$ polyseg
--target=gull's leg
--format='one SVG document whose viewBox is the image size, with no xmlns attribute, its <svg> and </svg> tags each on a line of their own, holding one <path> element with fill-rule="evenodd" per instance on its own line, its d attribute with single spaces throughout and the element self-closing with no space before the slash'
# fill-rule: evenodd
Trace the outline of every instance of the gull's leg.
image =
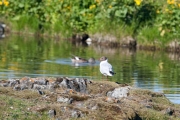
<svg viewBox="0 0 180 120">
<path fill-rule="evenodd" d="M 102 81 L 104 76 L 103 73 L 101 79 L 102 77 Z"/>
<path fill-rule="evenodd" d="M 106 77 L 106 80 L 108 80 L 108 74 Z"/>
</svg>

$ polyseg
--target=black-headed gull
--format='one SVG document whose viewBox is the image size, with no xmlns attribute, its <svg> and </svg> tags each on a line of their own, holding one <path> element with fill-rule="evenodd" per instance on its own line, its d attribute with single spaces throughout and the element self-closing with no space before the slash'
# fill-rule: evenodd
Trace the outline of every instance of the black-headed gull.
<svg viewBox="0 0 180 120">
<path fill-rule="evenodd" d="M 113 70 L 112 66 L 109 62 L 108 64 L 108 60 L 107 57 L 104 56 L 100 58 L 100 71 L 103 75 L 108 77 L 109 76 L 113 76 L 115 73 Z"/>
</svg>

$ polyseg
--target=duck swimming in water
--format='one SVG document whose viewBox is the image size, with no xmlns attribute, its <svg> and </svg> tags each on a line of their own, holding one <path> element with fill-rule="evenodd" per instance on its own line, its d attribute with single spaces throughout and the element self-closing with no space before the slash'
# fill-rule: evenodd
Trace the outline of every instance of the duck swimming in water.
<svg viewBox="0 0 180 120">
<path fill-rule="evenodd" d="M 88 60 L 84 58 L 79 57 L 74 55 L 72 55 L 71 60 L 73 63 L 89 63 L 94 64 L 95 63 L 95 59 L 93 58 L 89 58 Z"/>
</svg>

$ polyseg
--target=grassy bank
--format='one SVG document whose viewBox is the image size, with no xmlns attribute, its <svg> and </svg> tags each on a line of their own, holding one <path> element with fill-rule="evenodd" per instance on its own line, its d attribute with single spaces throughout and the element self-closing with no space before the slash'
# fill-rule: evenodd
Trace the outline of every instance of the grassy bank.
<svg viewBox="0 0 180 120">
<path fill-rule="evenodd" d="M 66 78 L 46 78 L 50 83 L 51 85 L 56 84 L 53 89 L 44 87 L 49 85 L 43 85 L 38 84 L 38 79 L 23 77 L 25 78 L 20 79 L 20 83 L 16 84 L 11 87 L 0 87 L 0 105 L 1 103 L 0 112 L 0 119 L 12 119 L 16 120 L 21 119 L 25 120 L 34 119 L 40 120 L 49 119 L 79 119 L 84 120 L 91 119 L 100 120 L 104 120 L 108 119 L 115 120 L 127 119 L 132 120 L 136 119 L 151 120 L 170 120 L 168 119 L 178 120 L 180 117 L 180 105 L 173 104 L 161 93 L 157 93 L 145 90 L 134 88 L 126 84 L 118 84 L 113 82 L 105 81 L 90 81 L 84 86 L 87 93 L 78 90 L 77 85 L 81 85 L 84 80 L 87 80 L 82 78 L 80 84 L 78 82 L 75 84 L 71 81 L 76 81 L 75 79 L 71 80 L 67 83 L 72 82 L 71 89 L 64 86 L 58 86 L 65 84 L 65 83 L 61 84 L 62 80 L 69 80 Z M 17 86 L 24 84 L 25 80 L 27 82 L 34 82 L 34 87 L 29 89 L 25 88 L 24 90 L 18 90 Z M 127 90 L 127 93 L 123 93 L 123 91 L 119 91 L 116 95 L 124 95 L 124 97 L 117 97 L 109 96 L 108 92 L 116 89 L 117 88 Z M 0 85 L 4 85 L 8 82 L 0 81 Z M 56 111 L 55 113 L 49 114 L 50 109 Z M 36 88 L 37 84 L 39 87 L 43 86 L 43 88 Z M 43 94 L 39 94 L 38 90 L 43 92 Z M 39 82 L 42 84 L 42 77 Z M 34 79 L 36 81 L 30 81 Z M 13 82 L 13 80 L 10 81 Z"/>
<path fill-rule="evenodd" d="M 30 111 L 29 108 L 31 108 L 33 106 L 40 104 L 40 100 L 38 103 L 36 99 L 37 99 L 39 95 L 35 92 L 30 91 L 18 92 L 16 93 L 11 90 L 13 89 L 7 88 L 0 88 L 0 106 L 1 104 L 0 111 L 0 119 L 4 119 L 15 120 L 21 119 L 26 120 L 30 120 L 35 119 L 40 120 L 47 119 L 48 117 L 46 113 L 42 111 L 43 112 L 38 113 Z"/>
</svg>

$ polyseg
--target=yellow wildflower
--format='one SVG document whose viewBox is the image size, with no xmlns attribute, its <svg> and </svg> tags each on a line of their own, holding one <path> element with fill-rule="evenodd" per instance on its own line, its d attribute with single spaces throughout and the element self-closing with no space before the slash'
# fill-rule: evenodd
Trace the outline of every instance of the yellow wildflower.
<svg viewBox="0 0 180 120">
<path fill-rule="evenodd" d="M 167 3 L 170 4 L 175 4 L 175 0 L 167 0 Z"/>
<path fill-rule="evenodd" d="M 4 4 L 2 3 L 4 2 L 0 1 L 0 5 Z"/>
<path fill-rule="evenodd" d="M 109 8 L 112 8 L 112 5 L 109 5 Z"/>
<path fill-rule="evenodd" d="M 4 1 L 4 5 L 7 6 L 9 5 L 9 2 L 8 1 Z"/>
<path fill-rule="evenodd" d="M 138 7 L 140 4 L 141 4 L 142 0 L 134 0 L 134 1 Z"/>
<path fill-rule="evenodd" d="M 180 7 L 180 3 L 179 2 L 178 7 Z"/>
<path fill-rule="evenodd" d="M 155 12 L 159 14 L 161 12 L 158 10 Z"/>
<path fill-rule="evenodd" d="M 97 5 L 92 5 L 88 8 L 90 9 L 94 9 L 96 6 Z"/>
<path fill-rule="evenodd" d="M 101 2 L 101 0 L 95 0 L 99 5 Z"/>
</svg>

